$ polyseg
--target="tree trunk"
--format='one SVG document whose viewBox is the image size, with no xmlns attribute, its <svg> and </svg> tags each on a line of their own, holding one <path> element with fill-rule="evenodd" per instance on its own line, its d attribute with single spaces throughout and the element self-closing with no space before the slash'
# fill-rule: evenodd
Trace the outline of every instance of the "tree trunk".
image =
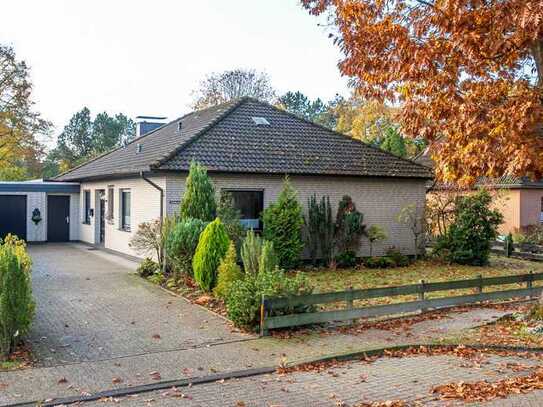
<svg viewBox="0 0 543 407">
<path fill-rule="evenodd" d="M 538 86 L 541 87 L 543 86 L 543 38 L 539 38 L 532 46 L 532 55 L 534 59 L 536 67 L 538 79 Z"/>
</svg>

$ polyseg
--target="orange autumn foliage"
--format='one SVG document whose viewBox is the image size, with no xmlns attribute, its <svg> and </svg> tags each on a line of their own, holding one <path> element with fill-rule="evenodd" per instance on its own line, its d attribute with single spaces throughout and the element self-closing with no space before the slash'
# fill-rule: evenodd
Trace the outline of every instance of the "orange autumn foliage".
<svg viewBox="0 0 543 407">
<path fill-rule="evenodd" d="M 302 0 L 303 5 L 314 15 L 327 15 L 333 27 L 331 34 L 345 56 L 339 63 L 340 72 L 352 79 L 352 83 L 360 96 L 395 103 L 401 106 L 402 132 L 408 135 L 426 138 L 430 143 L 430 150 L 436 164 L 436 175 L 440 180 L 470 184 L 479 176 L 526 175 L 537 178 L 543 175 L 543 1 L 539 0 Z"/>
</svg>

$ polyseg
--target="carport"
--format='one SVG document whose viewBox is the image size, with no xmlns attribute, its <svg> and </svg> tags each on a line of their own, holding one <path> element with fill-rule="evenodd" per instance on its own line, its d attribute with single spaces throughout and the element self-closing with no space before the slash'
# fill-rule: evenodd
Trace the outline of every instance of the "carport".
<svg viewBox="0 0 543 407">
<path fill-rule="evenodd" d="M 52 241 L 59 242 L 79 239 L 79 193 L 80 187 L 78 183 L 58 182 L 50 182 L 38 180 L 22 182 L 0 182 L 0 238 L 4 237 L 9 233 L 14 234 L 30 242 L 37 242 Z"/>
</svg>

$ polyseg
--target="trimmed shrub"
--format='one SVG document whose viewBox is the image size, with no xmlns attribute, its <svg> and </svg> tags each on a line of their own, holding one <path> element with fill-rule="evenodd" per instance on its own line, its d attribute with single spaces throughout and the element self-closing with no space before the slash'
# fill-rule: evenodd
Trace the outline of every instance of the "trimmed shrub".
<svg viewBox="0 0 543 407">
<path fill-rule="evenodd" d="M 188 275 L 192 275 L 192 260 L 198 244 L 200 235 L 206 227 L 207 223 L 199 219 L 189 218 L 181 220 L 174 225 L 167 238 L 165 248 L 167 257 L 174 270 L 175 274 L 183 273 Z"/>
<path fill-rule="evenodd" d="M 258 324 L 259 318 L 259 311 L 262 295 L 270 297 L 309 294 L 313 291 L 307 280 L 302 274 L 298 274 L 294 277 L 290 278 L 280 269 L 276 268 L 273 271 L 246 275 L 244 279 L 236 281 L 232 286 L 226 301 L 228 317 L 236 326 L 253 328 Z M 305 312 L 309 308 L 303 307 L 291 310 L 283 310 L 283 312 Z"/>
<path fill-rule="evenodd" d="M 199 219 L 203 221 L 210 222 L 215 218 L 216 210 L 215 191 L 212 182 L 207 173 L 207 169 L 203 166 L 193 161 L 190 166 L 189 174 L 186 179 L 185 190 L 180 207 L 180 214 L 181 218 L 192 218 Z"/>
<path fill-rule="evenodd" d="M 399 250 L 394 247 L 390 247 L 386 252 L 386 256 L 392 260 L 395 264 L 395 266 L 400 267 L 404 267 L 409 265 L 410 263 L 409 257 L 406 256 L 402 254 Z"/>
<path fill-rule="evenodd" d="M 365 267 L 374 269 L 375 268 L 389 268 L 396 267 L 396 264 L 393 259 L 390 258 L 386 256 L 382 256 L 384 257 L 370 257 L 365 259 L 364 263 Z"/>
<path fill-rule="evenodd" d="M 23 336 L 27 334 L 34 316 L 35 309 L 35 305 L 32 294 L 29 262 L 27 263 L 27 255 L 23 245 L 19 244 L 14 244 L 9 241 L 0 246 L 0 351 L 2 355 L 6 356 L 13 352 Z"/>
<path fill-rule="evenodd" d="M 247 234 L 243 242 L 241 248 L 241 256 L 245 272 L 249 274 L 257 274 L 259 270 L 259 263 L 262 251 L 262 240 L 252 229 L 247 232 Z"/>
<path fill-rule="evenodd" d="M 370 244 L 370 257 L 373 256 L 373 244 L 376 242 L 384 240 L 388 238 L 388 237 L 385 231 L 381 226 L 377 225 L 373 225 L 368 228 L 367 233 L 367 237 Z"/>
<path fill-rule="evenodd" d="M 238 327 L 249 327 L 253 326 L 257 320 L 258 313 L 260 305 L 260 300 L 258 297 L 258 290 L 255 275 L 247 274 L 244 279 L 238 280 L 233 283 L 226 298 L 226 305 L 228 318 Z"/>
<path fill-rule="evenodd" d="M 356 253 L 350 249 L 339 254 L 335 257 L 336 265 L 341 268 L 350 268 L 356 266 L 357 262 Z"/>
<path fill-rule="evenodd" d="M 283 185 L 283 189 L 278 198 L 277 202 L 265 209 L 263 213 L 263 221 L 264 225 L 263 236 L 266 240 L 272 241 L 279 261 L 279 265 L 283 268 L 290 269 L 294 268 L 298 265 L 304 245 L 302 238 L 302 229 L 304 222 L 302 214 L 302 208 L 297 199 L 297 194 L 290 184 L 287 176 Z"/>
<path fill-rule="evenodd" d="M 514 250 L 514 243 L 512 233 L 510 233 L 505 237 L 504 242 L 504 251 L 507 257 L 510 257 L 512 254 Z"/>
<path fill-rule="evenodd" d="M 225 299 L 227 297 L 233 283 L 243 278 L 243 274 L 241 269 L 236 262 L 237 256 L 234 243 L 231 241 L 225 257 L 221 262 L 218 269 L 218 274 L 217 285 L 213 291 L 216 297 Z"/>
<path fill-rule="evenodd" d="M 478 266 L 487 265 L 491 247 L 491 241 L 495 240 L 498 234 L 497 230 L 498 226 L 503 222 L 503 217 L 500 212 L 490 209 L 492 198 L 486 190 L 482 190 L 476 194 L 459 198 L 456 205 L 455 214 L 455 220 L 450 226 L 446 234 L 436 241 L 435 252 L 443 255 L 449 261 L 454 263 Z"/>
<path fill-rule="evenodd" d="M 246 231 L 240 221 L 240 211 L 234 207 L 233 203 L 232 196 L 229 192 L 222 192 L 217 208 L 217 217 L 220 218 L 225 227 L 227 233 L 230 239 L 234 242 L 237 249 L 239 249 L 242 240 L 246 233 Z"/>
<path fill-rule="evenodd" d="M 359 245 L 361 236 L 365 233 L 365 226 L 363 223 L 363 215 L 356 208 L 355 204 L 350 196 L 344 195 L 338 205 L 335 228 L 335 236 L 338 252 L 341 253 L 351 250 L 356 252 Z"/>
<path fill-rule="evenodd" d="M 230 241 L 222 222 L 217 217 L 213 222 L 209 223 L 201 234 L 199 240 L 192 262 L 195 280 L 202 289 L 206 291 L 210 291 L 216 286 L 217 270 L 229 247 Z"/>
<path fill-rule="evenodd" d="M 278 267 L 278 260 L 274 249 L 273 242 L 267 241 L 265 240 L 262 245 L 261 253 L 258 266 L 259 273 L 263 273 L 270 272 L 274 270 Z"/>
<path fill-rule="evenodd" d="M 159 266 L 156 262 L 149 258 L 145 258 L 138 266 L 137 268 L 137 272 L 141 277 L 146 278 L 154 274 L 160 270 Z"/>
</svg>

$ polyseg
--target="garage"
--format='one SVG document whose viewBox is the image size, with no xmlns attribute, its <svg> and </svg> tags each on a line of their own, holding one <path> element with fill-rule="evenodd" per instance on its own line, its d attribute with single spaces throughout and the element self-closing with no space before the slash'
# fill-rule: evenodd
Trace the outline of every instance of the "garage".
<svg viewBox="0 0 543 407">
<path fill-rule="evenodd" d="M 29 242 L 65 242 L 79 239 L 79 184 L 66 182 L 52 182 L 38 180 L 23 182 L 0 182 L 0 239 L 9 233 L 13 234 Z"/>
<path fill-rule="evenodd" d="M 0 238 L 3 239 L 6 235 L 10 233 L 15 235 L 27 241 L 27 199 L 26 195 L 0 195 Z"/>
</svg>

